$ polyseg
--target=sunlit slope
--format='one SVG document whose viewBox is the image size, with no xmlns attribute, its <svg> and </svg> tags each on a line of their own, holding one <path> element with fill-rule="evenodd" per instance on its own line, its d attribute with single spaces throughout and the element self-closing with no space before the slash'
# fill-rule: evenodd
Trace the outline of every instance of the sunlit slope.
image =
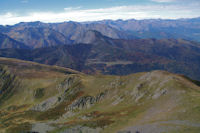
<svg viewBox="0 0 200 133">
<path fill-rule="evenodd" d="M 191 132 L 198 133 L 200 129 L 200 89 L 198 81 L 193 81 L 182 76 L 173 74 L 163 71 L 156 71 L 140 73 L 126 76 L 120 76 L 86 75 L 69 69 L 53 66 L 42 65 L 35 63 L 3 58 L 0 58 L 0 132 L 4 133 L 26 133 L 32 131 L 42 133 L 50 132 L 51 133 L 64 133 L 73 132 L 77 133 L 84 132 L 101 132 L 106 133 L 125 132 L 158 133 L 164 132 L 171 133 L 181 132 L 186 133 Z"/>
</svg>

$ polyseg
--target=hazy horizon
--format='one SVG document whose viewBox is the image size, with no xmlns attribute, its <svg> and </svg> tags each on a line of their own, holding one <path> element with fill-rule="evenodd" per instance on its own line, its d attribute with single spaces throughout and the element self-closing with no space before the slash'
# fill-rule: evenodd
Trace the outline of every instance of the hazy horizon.
<svg viewBox="0 0 200 133">
<path fill-rule="evenodd" d="M 79 0 L 60 0 L 59 2 L 54 0 L 9 0 L 0 0 L 0 25 L 11 25 L 16 24 L 20 22 L 28 22 L 39 21 L 47 23 L 52 23 L 68 21 L 84 22 L 87 21 L 96 21 L 110 19 L 114 20 L 121 19 L 125 20 L 130 19 L 139 19 L 137 20 L 146 19 L 170 19 L 191 18 L 195 18 L 200 16 L 200 1 L 196 0 L 189 0 L 191 1 L 185 0 L 104 0 L 100 1 L 84 0 L 85 1 Z"/>
<path fill-rule="evenodd" d="M 127 19 L 104 19 L 100 20 L 88 21 L 82 21 L 78 22 L 80 21 L 75 21 L 71 20 L 58 22 L 43 22 L 38 20 L 34 21 L 26 21 L 28 22 L 23 21 L 13 24 L 0 24 L 0 25 L 5 26 L 12 26 L 22 23 L 31 23 L 40 22 L 46 24 L 62 23 L 69 22 L 82 23 L 86 23 L 104 21 L 118 21 L 120 20 L 125 21 L 134 20 L 138 21 L 145 20 L 180 20 L 193 19 L 200 18 L 200 16 L 196 17 L 186 18 L 176 18 L 172 19 L 168 18 L 170 19 L 155 18 L 151 18 L 137 19 L 133 18 Z"/>
</svg>

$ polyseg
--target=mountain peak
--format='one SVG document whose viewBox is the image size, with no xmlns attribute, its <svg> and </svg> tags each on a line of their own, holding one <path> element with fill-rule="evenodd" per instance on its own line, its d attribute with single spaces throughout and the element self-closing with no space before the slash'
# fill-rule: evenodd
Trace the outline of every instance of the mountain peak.
<svg viewBox="0 0 200 133">
<path fill-rule="evenodd" d="M 75 43 L 79 43 L 92 44 L 96 44 L 100 41 L 106 40 L 104 38 L 108 39 L 109 38 L 103 35 L 99 32 L 95 30 L 88 30 L 80 36 L 78 40 L 77 39 Z"/>
<path fill-rule="evenodd" d="M 20 26 L 25 27 L 40 27 L 45 25 L 47 23 L 44 23 L 39 21 L 36 21 L 32 22 L 21 22 L 13 26 L 17 26 L 17 27 L 19 26 L 22 27 Z"/>
</svg>

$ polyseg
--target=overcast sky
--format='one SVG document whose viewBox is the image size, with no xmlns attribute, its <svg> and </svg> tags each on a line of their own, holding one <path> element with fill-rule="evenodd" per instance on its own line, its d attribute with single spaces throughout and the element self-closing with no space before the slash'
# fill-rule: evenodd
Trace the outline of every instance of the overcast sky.
<svg viewBox="0 0 200 133">
<path fill-rule="evenodd" d="M 45 22 L 53 22 L 76 21 L 80 22 L 87 21 L 91 21 L 107 19 L 114 19 L 112 20 L 121 19 L 140 19 L 159 18 L 166 19 L 189 18 L 200 17 L 200 0 L 0 0 L 0 24 L 5 25 L 10 25 L 15 24 L 21 22 L 40 21 Z"/>
</svg>

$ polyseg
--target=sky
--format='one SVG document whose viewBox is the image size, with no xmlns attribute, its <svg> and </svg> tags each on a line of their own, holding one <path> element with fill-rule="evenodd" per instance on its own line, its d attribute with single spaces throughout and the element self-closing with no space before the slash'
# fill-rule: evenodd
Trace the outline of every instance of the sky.
<svg viewBox="0 0 200 133">
<path fill-rule="evenodd" d="M 0 25 L 12 25 L 21 22 L 28 22 L 39 21 L 49 23 L 69 21 L 75 21 L 79 22 L 90 21 L 95 21 L 109 19 L 115 20 L 120 19 L 151 19 L 153 18 L 168 19 L 191 18 L 200 17 L 200 0 L 0 0 Z"/>
</svg>

